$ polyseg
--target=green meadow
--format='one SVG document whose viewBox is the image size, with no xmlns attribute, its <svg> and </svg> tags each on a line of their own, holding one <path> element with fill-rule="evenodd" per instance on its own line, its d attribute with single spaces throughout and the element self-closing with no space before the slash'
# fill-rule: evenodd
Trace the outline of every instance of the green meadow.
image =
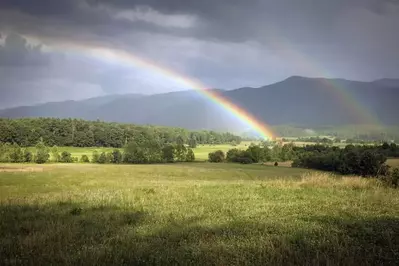
<svg viewBox="0 0 399 266">
<path fill-rule="evenodd" d="M 376 180 L 353 177 L 340 177 L 318 172 L 301 169 L 260 165 L 198 163 L 155 165 L 37 164 L 0 164 L 0 265 L 230 265 L 397 265 L 399 258 L 399 190 L 385 187 Z"/>
</svg>

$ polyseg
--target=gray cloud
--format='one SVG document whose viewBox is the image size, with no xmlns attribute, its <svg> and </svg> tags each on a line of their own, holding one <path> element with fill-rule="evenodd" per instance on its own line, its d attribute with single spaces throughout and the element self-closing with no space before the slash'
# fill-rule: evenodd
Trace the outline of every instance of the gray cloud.
<svg viewBox="0 0 399 266">
<path fill-rule="evenodd" d="M 48 64 L 49 58 L 41 52 L 41 45 L 29 45 L 25 39 L 20 36 L 16 34 L 7 35 L 4 41 L 4 45 L 0 46 L 0 65 L 13 67 L 17 66 L 42 65 Z"/>
<path fill-rule="evenodd" d="M 2 0 L 0 4 L 0 32 L 4 43 L 0 42 L 0 77 L 3 81 L 0 89 L 3 99 L 8 95 L 7 105 L 25 98 L 36 102 L 57 98 L 78 98 L 105 93 L 143 92 L 154 93 L 187 88 L 165 77 L 139 67 L 113 65 L 106 62 L 71 54 L 58 50 L 52 52 L 51 47 L 65 41 L 86 44 L 94 44 L 128 51 L 199 80 L 210 87 L 231 88 L 242 86 L 260 86 L 293 75 L 323 76 L 365 80 L 384 77 L 399 77 L 399 36 L 396 31 L 399 26 L 399 0 L 301 0 L 264 1 L 260 0 L 199 1 L 189 0 L 42 0 L 38 1 L 22 0 Z M 29 97 L 25 87 L 34 88 L 32 94 L 40 97 Z M 33 39 L 44 47 L 31 43 Z M 51 87 L 58 92 L 52 95 Z M 0 100 L 0 107 L 7 103 Z M 22 34 L 26 39 L 16 36 Z"/>
</svg>

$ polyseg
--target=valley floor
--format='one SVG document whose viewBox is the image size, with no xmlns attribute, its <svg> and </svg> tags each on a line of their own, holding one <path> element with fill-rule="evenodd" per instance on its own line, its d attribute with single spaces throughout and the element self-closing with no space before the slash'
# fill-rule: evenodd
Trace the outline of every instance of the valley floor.
<svg viewBox="0 0 399 266">
<path fill-rule="evenodd" d="M 399 190 L 385 188 L 375 181 L 353 177 L 336 177 L 318 172 L 279 166 L 197 163 L 192 164 L 136 165 L 59 164 L 37 165 L 0 164 L 0 265 L 47 265 L 51 264 L 64 265 L 136 265 L 147 264 L 170 265 L 321 265 L 395 265 L 399 260 Z"/>
</svg>

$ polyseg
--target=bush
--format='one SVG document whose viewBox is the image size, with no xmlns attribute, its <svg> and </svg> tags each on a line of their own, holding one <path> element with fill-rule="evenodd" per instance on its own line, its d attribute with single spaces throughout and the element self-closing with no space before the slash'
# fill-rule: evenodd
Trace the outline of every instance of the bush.
<svg viewBox="0 0 399 266">
<path fill-rule="evenodd" d="M 113 161 L 113 157 L 114 159 L 113 154 L 112 152 L 108 152 L 107 154 L 106 152 L 106 163 L 112 163 Z"/>
<path fill-rule="evenodd" d="M 107 162 L 107 157 L 105 152 L 102 152 L 99 157 L 97 161 L 97 163 L 102 164 L 108 163 Z"/>
<path fill-rule="evenodd" d="M 8 143 L 4 143 L 0 142 L 0 162 L 9 162 L 9 145 Z"/>
<path fill-rule="evenodd" d="M 58 151 L 58 147 L 57 146 L 53 146 L 51 149 L 52 160 L 55 162 L 60 162 L 61 158 L 61 157 Z"/>
<path fill-rule="evenodd" d="M 46 163 L 49 159 L 50 155 L 49 154 L 48 149 L 45 145 L 43 141 L 44 140 L 40 140 L 36 146 L 36 151 L 35 162 L 39 164 L 41 164 Z"/>
<path fill-rule="evenodd" d="M 90 161 L 87 155 L 82 155 L 80 159 L 80 162 L 83 163 L 89 163 Z"/>
<path fill-rule="evenodd" d="M 114 149 L 116 150 L 113 150 L 112 154 L 112 158 L 111 162 L 115 164 L 119 164 L 123 162 L 123 157 L 121 151 L 118 149 Z"/>
<path fill-rule="evenodd" d="M 225 159 L 225 155 L 223 151 L 219 150 L 216 151 L 208 154 L 209 163 L 210 162 L 219 163 L 224 161 Z"/>
<path fill-rule="evenodd" d="M 391 171 L 386 176 L 382 176 L 382 178 L 381 178 L 387 185 L 392 187 L 397 188 L 399 184 L 399 169 L 397 168 L 396 168 Z"/>
<path fill-rule="evenodd" d="M 164 161 L 164 162 L 169 163 L 173 163 L 175 160 L 175 147 L 173 145 L 169 144 L 170 145 L 166 145 L 162 150 L 162 157 Z"/>
<path fill-rule="evenodd" d="M 10 162 L 15 163 L 19 163 L 23 162 L 24 158 L 23 157 L 23 152 L 19 145 L 17 144 L 13 144 L 10 148 L 9 159 L 10 157 Z"/>
<path fill-rule="evenodd" d="M 100 155 L 97 151 L 93 151 L 92 158 L 92 163 L 98 163 L 98 162 Z"/>
<path fill-rule="evenodd" d="M 187 151 L 186 160 L 188 162 L 194 162 L 195 160 L 195 155 L 192 149 L 190 147 Z"/>
<path fill-rule="evenodd" d="M 29 163 L 33 161 L 33 156 L 32 152 L 31 152 L 27 150 L 25 150 L 24 153 L 24 162 Z"/>
<path fill-rule="evenodd" d="M 66 151 L 65 151 L 61 153 L 60 162 L 63 163 L 73 163 L 73 159 L 71 155 L 72 154 Z"/>
</svg>

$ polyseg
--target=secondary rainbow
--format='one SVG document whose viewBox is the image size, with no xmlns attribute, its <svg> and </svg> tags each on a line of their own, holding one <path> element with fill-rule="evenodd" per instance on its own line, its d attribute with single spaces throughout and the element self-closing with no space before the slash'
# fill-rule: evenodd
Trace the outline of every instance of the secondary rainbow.
<svg viewBox="0 0 399 266">
<path fill-rule="evenodd" d="M 260 121 L 247 111 L 226 99 L 214 90 L 209 90 L 200 82 L 192 78 L 187 77 L 172 70 L 124 50 L 110 48 L 96 44 L 82 43 L 76 43 L 64 40 L 60 41 L 56 40 L 50 40 L 49 45 L 50 50 L 82 54 L 86 56 L 91 56 L 103 60 L 113 60 L 133 66 L 143 68 L 157 73 L 166 76 L 174 81 L 193 89 L 211 101 L 220 106 L 241 121 L 247 125 L 261 137 L 264 139 L 272 139 L 275 135 L 269 126 Z M 30 38 L 37 39 L 33 36 L 29 36 Z"/>
<path fill-rule="evenodd" d="M 268 43 L 274 50 L 278 54 L 284 58 L 285 56 L 289 60 L 300 62 L 302 68 L 321 76 L 320 81 L 324 83 L 329 90 L 327 92 L 340 101 L 343 105 L 351 111 L 348 115 L 353 115 L 359 124 L 367 124 L 375 127 L 379 127 L 382 125 L 378 117 L 373 113 L 363 104 L 357 99 L 345 88 L 338 82 L 332 78 L 332 75 L 319 63 L 317 61 L 293 46 L 291 41 L 281 35 L 278 30 L 274 29 L 270 25 L 265 25 L 267 30 L 267 34 L 270 38 Z M 332 79 L 324 79 L 330 77 Z"/>
</svg>

